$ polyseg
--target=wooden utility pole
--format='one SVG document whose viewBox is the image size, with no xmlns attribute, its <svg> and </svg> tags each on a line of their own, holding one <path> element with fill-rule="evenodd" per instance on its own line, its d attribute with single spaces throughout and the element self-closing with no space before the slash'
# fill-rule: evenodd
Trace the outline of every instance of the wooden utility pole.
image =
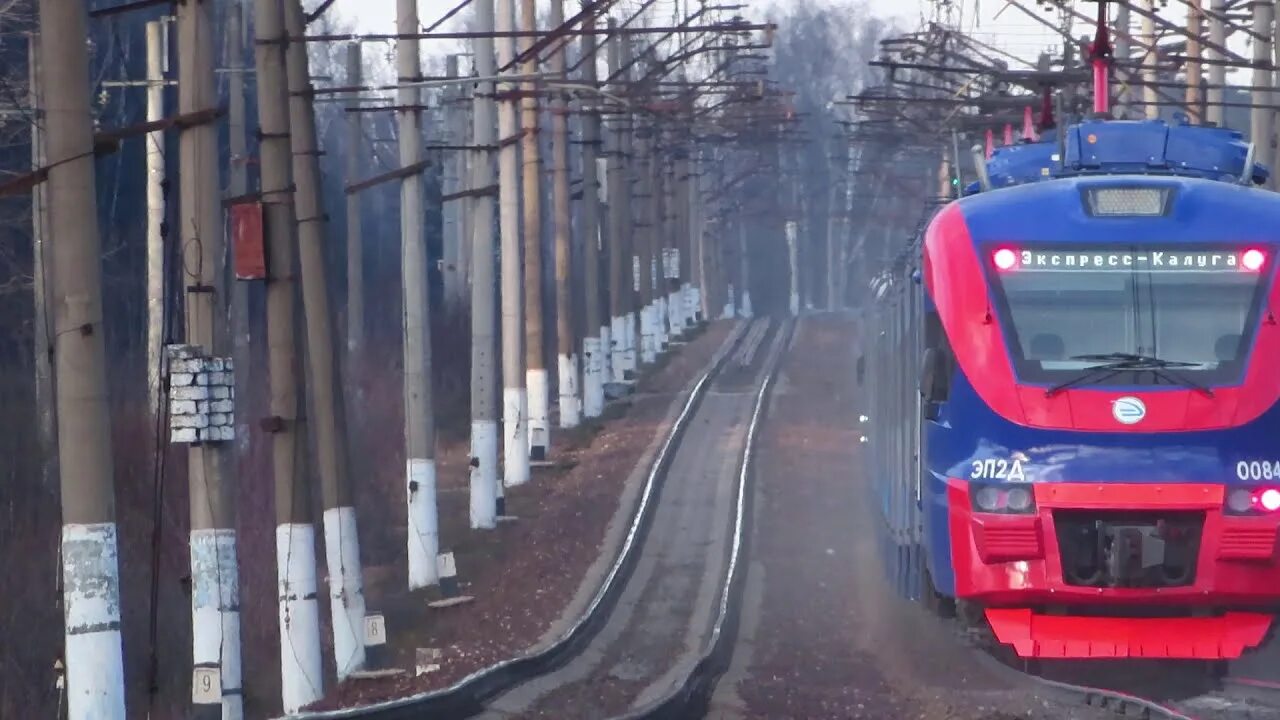
<svg viewBox="0 0 1280 720">
<path fill-rule="evenodd" d="M 1251 2 L 1252 16 L 1252 58 L 1254 66 L 1252 81 L 1254 88 L 1251 92 L 1251 126 L 1250 139 L 1255 147 L 1255 161 L 1271 167 L 1273 155 L 1271 144 L 1275 111 L 1262 106 L 1271 104 L 1274 72 L 1269 65 L 1273 62 L 1271 43 L 1272 39 L 1274 5 L 1269 1 Z"/>
<path fill-rule="evenodd" d="M 1157 38 L 1154 21 L 1152 16 L 1155 12 L 1155 0 L 1143 0 L 1144 10 L 1141 25 L 1142 44 L 1145 48 L 1141 63 L 1142 69 L 1141 76 L 1143 83 L 1142 95 L 1146 119 L 1155 119 L 1159 117 L 1159 98 L 1157 91 L 1158 74 L 1157 70 L 1158 62 Z"/>
<path fill-rule="evenodd" d="M 1225 98 L 1226 67 L 1224 54 L 1215 48 L 1225 47 L 1227 39 L 1226 18 L 1228 0 L 1210 0 L 1210 9 L 1208 17 L 1210 45 L 1207 49 L 1207 56 L 1211 61 L 1208 66 L 1209 86 L 1206 93 L 1207 97 L 1206 119 L 1210 123 L 1220 127 L 1225 126 L 1225 108 L 1222 104 Z"/>
<path fill-rule="evenodd" d="M 585 279 L 585 317 L 586 336 L 583 342 L 584 382 L 583 389 L 583 414 L 588 418 L 600 417 L 604 408 L 605 361 L 607 351 L 605 342 L 610 330 L 602 304 L 602 292 L 600 280 L 600 233 L 599 188 L 597 161 L 600 139 L 600 116 L 596 110 L 584 110 L 582 116 L 582 162 L 583 184 L 580 224 L 583 240 Z M 596 56 L 598 43 L 594 36 L 595 18 L 589 15 L 583 22 L 584 35 L 581 40 L 582 63 L 582 83 L 589 87 L 596 87 L 597 77 Z M 599 104 L 599 98 L 591 98 L 589 102 Z"/>
<path fill-rule="evenodd" d="M 529 441 L 524 336 L 524 300 L 521 255 L 520 172 L 518 152 L 518 102 L 515 83 L 505 82 L 499 86 L 501 99 L 498 104 L 498 179 L 499 225 L 501 248 L 501 310 L 502 324 L 504 484 L 508 487 L 521 485 L 529 480 Z M 515 0 L 498 0 L 496 28 L 503 33 L 515 30 Z M 516 55 L 515 37 L 501 36 L 497 42 L 498 60 L 507 69 L 504 74 L 515 74 L 516 70 L 510 67 Z"/>
<path fill-rule="evenodd" d="M 67 716 L 69 720 L 124 720 L 126 713 L 122 650 L 117 529 L 114 510 L 111 432 L 107 390 L 99 236 L 93 148 L 93 119 L 86 43 L 67 39 L 88 37 L 86 5 L 55 0 L 40 0 L 40 75 L 47 164 L 46 202 L 64 210 L 48 213 L 47 236 L 52 253 L 53 342 L 62 508 L 61 559 L 65 637 Z"/>
<path fill-rule="evenodd" d="M 46 184 L 42 183 L 32 188 L 33 290 L 34 315 L 33 320 L 33 363 L 35 387 L 36 424 L 38 436 L 42 488 L 51 491 L 57 480 L 57 430 L 53 381 L 53 358 L 50 352 L 51 338 L 49 310 L 52 292 L 49 263 L 51 250 L 47 235 L 49 226 L 49 210 Z M 42 92 L 41 54 L 38 33 L 28 35 L 29 86 L 31 161 L 33 171 L 46 166 L 44 120 L 44 103 Z"/>
<path fill-rule="evenodd" d="M 610 145 L 607 164 L 607 191 L 609 199 L 609 280 L 611 308 L 611 364 L 613 383 L 624 383 L 636 369 L 636 324 L 635 307 L 636 295 L 632 267 L 632 241 L 634 234 L 630 205 L 631 183 L 629 168 L 634 162 L 631 152 L 633 115 L 629 107 L 623 112 L 616 113 L 610 123 Z M 625 96 L 629 91 L 628 74 L 623 72 L 623 37 L 618 33 L 615 20 L 610 17 L 607 55 L 609 76 L 617 78 L 611 90 L 614 96 Z"/>
<path fill-rule="evenodd" d="M 567 94 L 563 91 L 555 91 L 551 97 L 553 210 L 556 298 L 559 427 L 572 428 L 580 424 L 581 404 L 578 385 L 579 367 L 574 326 L 571 221 L 570 216 L 568 110 Z M 551 53 L 549 70 L 558 77 L 564 77 L 567 65 L 565 55 L 568 43 L 562 43 Z M 564 21 L 563 0 L 551 0 L 550 25 L 558 28 Z M 584 197 L 588 190 L 584 184 Z"/>
<path fill-rule="evenodd" d="M 346 195 L 347 257 L 347 296 L 346 329 L 347 369 L 351 370 L 362 355 L 365 335 L 363 265 L 362 201 L 361 194 L 352 192 Z M 359 105 L 358 93 L 351 93 L 348 98 L 346 115 L 347 131 L 346 176 L 349 183 L 363 179 L 365 147 L 363 134 L 362 113 L 356 111 Z M 346 69 L 347 85 L 354 87 L 362 87 L 362 46 L 358 41 L 347 44 Z"/>
<path fill-rule="evenodd" d="M 1201 60 L 1202 52 L 1201 38 L 1204 31 L 1202 0 L 1187 0 L 1187 37 L 1186 52 L 1187 58 L 1185 67 L 1186 79 L 1185 105 L 1188 116 L 1192 123 L 1200 124 L 1203 120 L 1202 104 L 1204 99 L 1202 85 L 1203 81 Z"/>
<path fill-rule="evenodd" d="M 401 178 L 400 199 L 403 329 L 403 386 L 408 528 L 409 584 L 411 589 L 434 583 L 437 579 L 438 519 L 436 495 L 435 436 L 431 379 L 427 253 L 422 225 L 423 211 L 423 188 L 420 174 L 412 173 Z M 398 158 L 403 169 L 420 163 L 422 152 L 420 89 L 402 84 L 416 81 L 420 74 L 419 42 L 413 38 L 398 40 L 396 44 L 396 70 L 401 87 L 397 91 Z M 419 29 L 416 0 L 397 0 L 397 30 L 401 33 L 414 33 Z"/>
<path fill-rule="evenodd" d="M 490 192 L 473 199 L 472 275 L 471 413 L 470 522 L 472 528 L 494 529 L 500 511 L 498 507 L 498 412 L 494 374 L 496 354 L 495 316 L 494 199 Z M 491 148 L 498 144 L 495 134 L 494 101 L 494 82 L 485 79 L 477 87 L 474 104 L 474 187 L 489 188 L 495 183 Z M 475 67 L 480 78 L 491 78 L 494 74 L 494 38 L 486 37 L 474 40 Z M 494 0 L 473 0 L 478 24 L 483 31 L 491 31 L 495 28 Z M 521 462 L 527 467 L 527 453 L 523 452 L 524 433 L 521 427 Z"/>
<path fill-rule="evenodd" d="M 290 127 L 285 53 L 286 35 L 283 22 L 283 9 L 279 0 L 254 0 L 255 61 L 261 159 L 260 186 L 267 273 L 266 288 L 268 368 L 270 380 L 270 415 L 261 425 L 271 436 L 276 528 L 276 548 L 282 702 L 284 713 L 294 713 L 324 695 L 317 590 L 314 526 L 310 514 L 310 481 L 304 474 L 305 434 L 300 431 L 299 362 L 295 329 L 296 301 L 295 256 L 296 228 L 294 219 Z"/>
<path fill-rule="evenodd" d="M 540 204 L 540 176 L 539 117 L 537 83 L 531 79 L 520 82 L 522 117 L 524 265 L 526 379 L 529 407 L 529 453 L 532 460 L 539 461 L 547 459 L 550 439 L 549 418 L 549 386 L 543 349 L 542 264 L 542 230 Z M 521 0 L 520 30 L 532 34 L 536 29 L 536 0 Z M 537 55 L 530 53 L 528 59 L 521 63 L 521 74 L 527 77 L 538 72 Z M 526 52 L 537 39 L 531 35 L 520 40 L 520 52 Z"/>
<path fill-rule="evenodd" d="M 166 212 L 165 191 L 165 134 L 163 130 L 156 130 L 146 134 L 145 146 L 147 223 L 146 230 L 146 302 L 147 314 L 146 351 L 149 412 L 163 414 L 161 403 L 164 332 L 165 288 L 164 236 Z M 164 64 L 166 59 L 163 21 L 150 21 L 145 25 L 146 45 L 146 79 L 147 83 L 146 120 L 154 123 L 164 118 Z"/>
<path fill-rule="evenodd" d="M 235 477 L 231 443 L 220 441 L 190 443 L 187 457 L 191 524 L 190 536 L 192 591 L 193 693 L 197 716 L 237 720 L 244 716 L 241 682 L 239 588 L 235 525 Z M 228 296 L 223 272 L 226 255 L 219 167 L 217 126 L 209 122 L 181 128 L 179 136 L 180 234 L 186 316 L 186 344 L 199 348 L 201 355 L 217 359 L 228 356 L 230 338 L 226 312 Z M 182 3 L 177 9 L 179 61 L 178 113 L 188 115 L 217 109 L 212 8 L 208 3 Z M 204 680 L 200 673 L 217 669 L 220 692 L 200 693 Z M 219 412 L 218 401 L 210 395 L 210 412 Z"/>
<path fill-rule="evenodd" d="M 356 514 L 347 477 L 346 437 L 340 431 L 340 414 L 334 358 L 336 353 L 325 264 L 324 233 L 325 212 L 322 204 L 315 119 L 306 43 L 288 43 L 286 53 L 295 193 L 295 207 L 305 324 L 312 428 L 320 478 L 335 664 L 339 681 L 363 667 L 366 661 L 363 628 L 365 611 Z M 301 0 L 284 0 L 285 27 L 289 37 L 300 37 L 306 32 Z M 425 312 L 425 301 L 414 312 Z"/>
</svg>

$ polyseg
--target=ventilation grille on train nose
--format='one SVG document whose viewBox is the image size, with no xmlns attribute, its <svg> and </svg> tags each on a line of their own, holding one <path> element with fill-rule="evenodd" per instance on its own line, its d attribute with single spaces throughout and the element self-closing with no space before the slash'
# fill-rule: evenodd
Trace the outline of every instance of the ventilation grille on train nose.
<svg viewBox="0 0 1280 720">
<path fill-rule="evenodd" d="M 1150 216 L 1163 216 L 1166 212 L 1170 194 L 1168 188 L 1134 187 L 1106 187 L 1086 189 L 1086 205 L 1091 215 L 1101 217 Z"/>
</svg>

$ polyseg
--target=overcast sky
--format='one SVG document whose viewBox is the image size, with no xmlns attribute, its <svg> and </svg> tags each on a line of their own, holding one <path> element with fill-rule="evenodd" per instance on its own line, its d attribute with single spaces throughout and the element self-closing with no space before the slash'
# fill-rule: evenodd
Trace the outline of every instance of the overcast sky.
<svg viewBox="0 0 1280 720">
<path fill-rule="evenodd" d="M 1001 12 L 1002 0 L 963 0 L 963 28 L 985 42 L 989 42 L 1021 57 L 1033 58 L 1043 49 L 1056 41 L 1053 34 L 1017 9 L 1010 7 Z M 364 33 L 394 33 L 396 0 L 338 0 L 334 8 L 341 17 L 355 22 L 358 31 Z M 922 15 L 932 5 L 926 0 L 867 0 L 870 11 L 879 17 L 896 19 L 904 28 L 913 29 L 918 26 Z M 418 0 L 420 18 L 424 24 L 433 22 L 457 4 L 457 0 Z M 753 8 L 747 15 L 753 20 L 770 18 L 771 7 L 785 7 L 787 0 L 740 0 Z M 440 41 L 427 43 L 424 52 L 434 55 L 457 50 L 457 44 Z M 684 5 L 690 0 L 658 0 L 659 16 L 671 16 L 676 1 Z M 451 21 L 440 29 L 456 29 L 457 23 Z"/>
</svg>

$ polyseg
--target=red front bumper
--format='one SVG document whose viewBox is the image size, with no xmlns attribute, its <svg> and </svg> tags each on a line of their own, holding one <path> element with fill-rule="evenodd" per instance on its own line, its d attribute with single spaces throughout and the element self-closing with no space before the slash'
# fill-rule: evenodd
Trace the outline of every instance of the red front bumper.
<svg viewBox="0 0 1280 720">
<path fill-rule="evenodd" d="M 1132 484 L 1048 483 L 1034 485 L 1035 514 L 1009 515 L 973 512 L 966 481 L 950 481 L 948 494 L 949 517 L 956 596 L 994 609 L 987 614 L 1000 641 L 1014 645 L 1020 655 L 1054 657 L 1237 657 L 1243 649 L 1261 642 L 1271 616 L 1253 613 L 1229 613 L 1223 617 L 1127 619 L 1036 615 L 1026 608 L 1041 606 L 1171 606 L 1270 610 L 1280 599 L 1280 567 L 1276 547 L 1280 513 L 1257 517 L 1236 517 L 1223 514 L 1224 486 L 1199 484 Z M 1054 523 L 1055 510 L 1201 510 L 1205 517 L 1193 583 L 1180 587 L 1142 588 L 1101 588 L 1066 584 Z"/>
</svg>

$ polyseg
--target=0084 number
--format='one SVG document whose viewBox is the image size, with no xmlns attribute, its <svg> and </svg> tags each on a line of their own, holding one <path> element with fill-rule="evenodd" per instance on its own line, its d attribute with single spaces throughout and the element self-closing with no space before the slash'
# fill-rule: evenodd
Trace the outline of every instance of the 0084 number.
<svg viewBox="0 0 1280 720">
<path fill-rule="evenodd" d="M 1271 480 L 1280 480 L 1280 461 L 1247 461 L 1241 460 L 1236 465 L 1236 472 L 1238 479 L 1248 481 Z"/>
</svg>

